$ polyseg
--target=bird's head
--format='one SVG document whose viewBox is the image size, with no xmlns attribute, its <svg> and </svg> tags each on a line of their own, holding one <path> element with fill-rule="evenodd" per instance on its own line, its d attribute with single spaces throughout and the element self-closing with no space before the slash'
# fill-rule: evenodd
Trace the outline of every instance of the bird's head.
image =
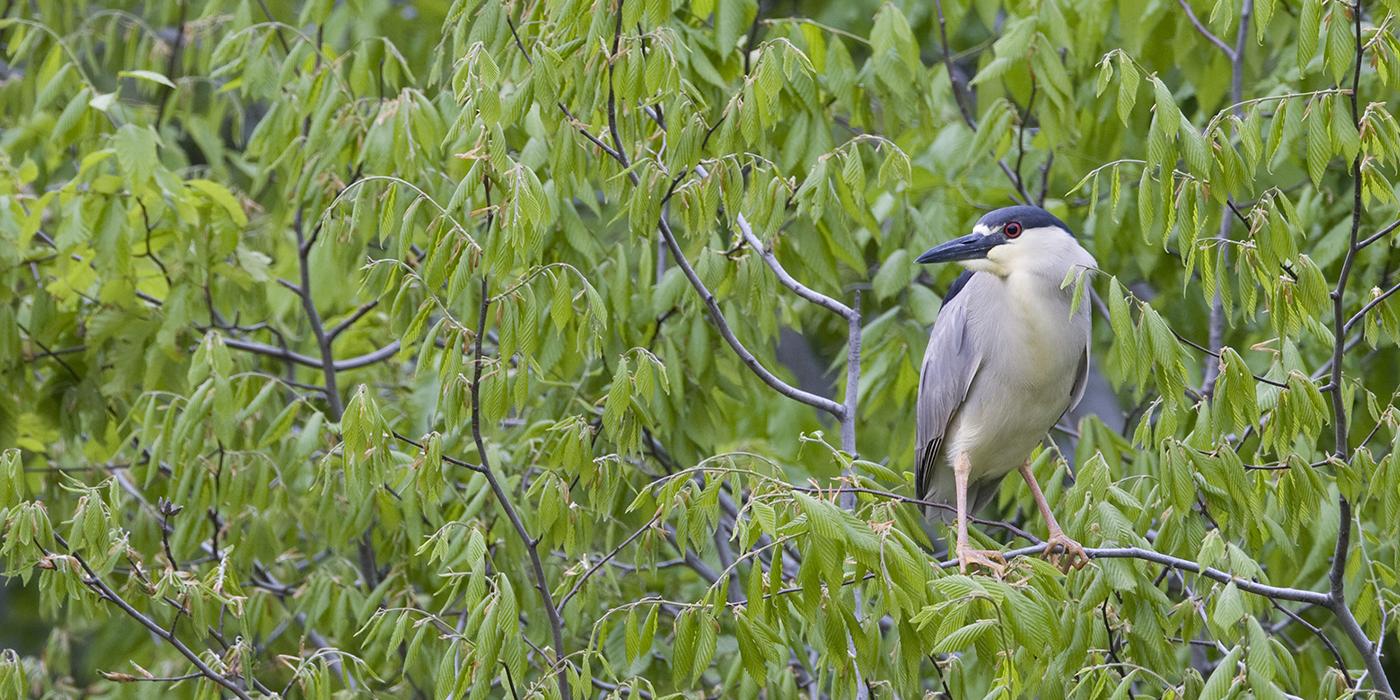
<svg viewBox="0 0 1400 700">
<path fill-rule="evenodd" d="M 1062 221 L 1042 208 L 1024 205 L 1001 208 L 984 215 L 975 225 L 972 233 L 935 246 L 916 259 L 918 263 L 958 262 L 968 269 L 1005 277 L 1015 272 L 1034 272 L 1061 276 L 1072 265 L 1093 265 L 1093 259 L 1075 240 L 1068 226 Z"/>
</svg>

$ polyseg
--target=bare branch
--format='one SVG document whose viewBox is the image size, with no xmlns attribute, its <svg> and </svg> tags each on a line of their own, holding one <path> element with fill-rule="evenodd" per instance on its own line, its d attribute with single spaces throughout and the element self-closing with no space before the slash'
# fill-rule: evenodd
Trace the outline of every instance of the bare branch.
<svg viewBox="0 0 1400 700">
<path fill-rule="evenodd" d="M 554 668 L 561 697 L 570 697 L 567 665 L 558 662 L 566 656 L 563 638 L 563 623 L 549 587 L 538 550 L 538 540 L 532 537 L 492 469 L 480 425 L 480 385 L 486 320 L 490 302 L 488 279 L 483 275 L 481 279 L 479 315 L 474 344 L 473 378 L 470 386 L 471 424 L 473 437 L 481 463 L 480 471 L 486 478 L 496 500 L 529 553 L 535 584 L 550 624 L 554 645 L 554 658 L 549 664 Z"/>
<path fill-rule="evenodd" d="M 227 337 L 224 342 L 227 347 L 243 351 L 267 356 L 287 362 L 318 369 L 324 369 L 322 361 L 312 357 L 274 346 Z M 336 372 L 345 371 L 370 365 L 392 358 L 400 350 L 400 341 L 396 340 L 381 348 L 365 354 L 334 362 L 333 367 Z"/>
<path fill-rule="evenodd" d="M 1116 548 L 1085 548 L 1091 559 L 1129 558 L 1151 562 L 1190 573 L 1196 573 L 1221 583 L 1234 583 L 1239 590 L 1274 599 L 1306 603 L 1311 605 L 1326 606 L 1329 599 L 1326 594 L 1303 589 L 1273 586 L 1242 578 L 1228 572 L 1209 567 L 1202 569 L 1198 563 L 1139 547 L 1120 547 Z M 1002 553 L 1009 560 L 1016 557 L 1041 554 L 1047 546 L 1042 543 Z M 958 566 L 958 559 L 938 563 L 940 567 L 945 569 Z"/>
<path fill-rule="evenodd" d="M 781 283 L 802 298 L 835 313 L 848 320 L 859 316 L 853 309 L 833 298 L 809 288 L 791 276 L 777 259 L 771 248 L 766 246 L 753 232 L 749 223 L 743 213 L 737 213 L 736 224 L 745 240 L 760 256 L 777 277 Z M 702 166 L 696 166 L 695 171 L 704 178 L 707 174 Z"/>
<path fill-rule="evenodd" d="M 1388 298 L 1400 290 L 1400 284 L 1396 284 L 1375 296 L 1356 312 L 1353 316 L 1348 319 L 1344 325 L 1344 332 L 1349 332 L 1356 324 L 1360 323 L 1369 312 L 1382 303 Z"/>
<path fill-rule="evenodd" d="M 300 285 L 288 285 L 298 296 L 320 351 L 320 360 L 317 364 L 322 371 L 326 397 L 332 420 L 339 421 L 343 412 L 343 404 L 338 388 L 337 369 L 331 346 L 331 338 L 326 331 L 319 312 L 313 300 L 311 290 L 309 255 L 310 249 L 309 241 L 303 236 L 303 210 L 299 207 L 295 216 L 294 229 L 297 241 Z"/>
<path fill-rule="evenodd" d="M 623 19 L 623 6 L 624 0 L 617 0 L 615 27 L 607 66 L 608 80 L 607 112 L 609 131 L 613 142 L 614 156 L 625 170 L 630 167 L 630 162 L 622 143 L 617 119 L 616 96 L 614 81 L 615 64 L 618 58 Z"/>
<path fill-rule="evenodd" d="M 1347 408 L 1342 387 L 1342 373 L 1348 325 L 1345 309 L 1345 294 L 1350 275 L 1360 247 L 1360 231 L 1363 209 L 1362 156 L 1358 153 L 1352 162 L 1353 198 L 1349 245 L 1343 259 L 1336 286 L 1331 294 L 1333 305 L 1333 342 L 1330 372 L 1332 419 L 1334 427 L 1334 456 L 1344 461 L 1350 458 Z M 1327 605 L 1333 612 L 1353 645 L 1363 658 L 1373 687 L 1385 697 L 1395 697 L 1380 659 L 1380 646 L 1369 639 L 1346 604 L 1345 573 L 1353 524 L 1352 506 L 1346 496 L 1338 495 L 1339 526 L 1329 574 L 1330 588 Z M 1355 55 L 1349 100 L 1352 119 L 1358 129 L 1361 125 L 1358 98 L 1360 76 L 1363 66 L 1365 46 L 1362 40 L 1362 0 L 1357 0 L 1352 8 L 1354 29 Z"/>
<path fill-rule="evenodd" d="M 378 305 L 380 300 L 376 299 L 363 304 L 354 311 L 352 315 L 334 326 L 327 334 L 332 342 L 336 338 Z"/>
<path fill-rule="evenodd" d="M 970 89 L 957 72 L 947 37 L 946 22 L 941 0 L 933 0 L 938 20 L 943 59 L 953 93 L 953 98 L 958 107 L 963 120 L 971 130 L 976 131 L 978 127 L 971 107 L 972 95 Z M 1016 190 L 1022 203 L 1029 204 L 1034 202 L 1020 178 L 1004 160 L 998 158 L 997 163 Z"/>
<path fill-rule="evenodd" d="M 844 392 L 844 411 L 841 434 L 842 449 L 852 456 L 857 455 L 856 431 L 861 365 L 862 335 L 862 323 L 860 309 L 861 292 L 857 289 L 854 295 L 854 304 L 848 317 L 847 383 Z"/>
<path fill-rule="evenodd" d="M 1349 687 L 1355 687 L 1348 673 L 1346 664 L 1339 650 L 1321 629 L 1311 624 L 1300 615 L 1283 605 L 1277 600 L 1271 598 L 1270 601 L 1272 605 L 1290 619 L 1306 629 L 1318 638 L 1331 654 L 1336 664 L 1336 668 L 1347 676 L 1347 683 Z"/>
<path fill-rule="evenodd" d="M 1374 234 L 1360 241 L 1357 245 L 1357 249 L 1363 249 L 1390 234 L 1400 228 L 1400 219 L 1381 229 Z"/>
<path fill-rule="evenodd" d="M 1227 58 L 1234 62 L 1238 52 L 1213 33 L 1201 22 L 1192 9 L 1188 0 L 1179 0 L 1180 5 L 1191 23 L 1199 33 L 1223 52 Z"/>
<path fill-rule="evenodd" d="M 125 673 L 101 671 L 99 673 L 107 680 L 122 683 L 147 682 L 173 683 L 205 677 L 202 672 L 196 671 L 178 676 L 165 677 L 149 676 L 139 676 Z"/>
<path fill-rule="evenodd" d="M 658 227 L 672 256 L 686 277 L 699 294 L 720 334 L 750 370 L 777 392 L 792 399 L 827 412 L 839 420 L 844 418 L 845 410 L 843 406 L 827 398 L 811 393 L 790 385 L 767 369 L 742 343 L 734 334 L 718 305 L 717 300 L 700 279 L 680 248 L 667 220 L 659 219 Z"/>
<path fill-rule="evenodd" d="M 78 563 L 85 573 L 82 582 L 95 592 L 101 598 L 117 606 L 128 616 L 137 621 L 150 632 L 167 643 L 193 664 L 200 674 L 221 686 L 242 700 L 251 700 L 251 696 L 238 683 L 226 676 L 215 671 L 209 666 L 179 638 L 146 615 L 135 608 L 98 576 L 83 558 L 70 550 L 66 556 L 70 557 Z M 68 544 L 55 533 L 55 537 L 67 550 Z"/>
</svg>

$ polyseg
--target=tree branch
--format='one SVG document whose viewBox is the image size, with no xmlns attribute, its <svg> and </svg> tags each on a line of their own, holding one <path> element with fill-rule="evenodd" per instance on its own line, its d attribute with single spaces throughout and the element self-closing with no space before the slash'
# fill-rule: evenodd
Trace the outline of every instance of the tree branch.
<svg viewBox="0 0 1400 700">
<path fill-rule="evenodd" d="M 1221 40 L 1201 25 L 1191 9 L 1188 0 L 1179 1 L 1194 25 L 1209 38 L 1219 43 L 1231 64 L 1231 100 L 1235 114 L 1242 116 L 1244 66 L 1250 22 L 1253 10 L 1253 0 L 1243 0 L 1234 49 L 1226 47 Z M 1218 354 L 1224 342 L 1225 313 L 1220 289 L 1217 284 L 1211 303 L 1208 324 L 1208 352 Z M 1248 225 L 1228 197 L 1222 210 L 1218 236 L 1222 240 L 1229 241 L 1232 222 L 1231 215 L 1239 217 L 1244 225 Z M 1219 377 L 1219 364 L 1206 359 L 1203 365 L 1203 381 L 1199 392 L 1204 396 L 1211 396 Z M 1218 253 L 1221 259 L 1216 269 L 1221 270 L 1228 268 L 1229 246 L 1221 246 Z"/>
<path fill-rule="evenodd" d="M 329 339 L 334 341 L 336 338 L 378 305 L 380 300 L 376 299 L 363 304 L 354 311 L 351 316 L 337 324 L 328 332 Z"/>
<path fill-rule="evenodd" d="M 736 213 L 736 224 L 745 240 L 776 275 L 781 284 L 796 293 L 799 297 L 824 308 L 846 319 L 859 318 L 859 314 L 841 302 L 806 286 L 791 276 L 777 259 L 771 248 L 767 246 L 754 234 L 748 221 L 742 213 Z M 695 171 L 702 178 L 707 176 L 706 170 L 697 164 Z"/>
<path fill-rule="evenodd" d="M 81 580 L 101 598 L 117 606 L 128 616 L 137 621 L 150 632 L 167 643 L 193 664 L 200 674 L 221 686 L 241 700 L 252 700 L 250 695 L 237 683 L 228 677 L 213 670 L 193 651 L 172 633 L 135 608 L 98 576 L 81 555 L 75 553 L 70 550 L 67 555 L 77 562 L 86 574 Z M 68 550 L 68 545 L 66 541 L 55 533 L 56 540 Z"/>
<path fill-rule="evenodd" d="M 623 6 L 624 0 L 617 0 L 615 27 L 610 53 L 608 59 L 608 82 L 607 113 L 609 129 L 614 147 L 613 157 L 618 160 L 624 170 L 630 168 L 630 162 L 623 147 L 617 121 L 616 96 L 614 82 L 614 75 L 615 63 L 618 57 L 623 19 Z"/>
<path fill-rule="evenodd" d="M 1274 599 L 1306 603 L 1311 605 L 1326 606 L 1329 599 L 1327 594 L 1303 589 L 1273 586 L 1242 578 L 1228 572 L 1209 567 L 1203 569 L 1195 562 L 1175 557 L 1140 547 L 1118 547 L 1114 548 L 1085 548 L 1091 559 L 1105 559 L 1120 558 L 1137 559 L 1204 576 L 1221 583 L 1234 583 L 1239 590 Z M 1043 543 L 1005 552 L 1004 557 L 1009 560 L 1016 557 L 1041 554 L 1047 546 Z M 959 565 L 957 558 L 939 563 L 940 568 L 951 568 Z"/>
<path fill-rule="evenodd" d="M 297 243 L 300 284 L 296 286 L 288 285 L 299 298 L 318 346 L 321 360 L 316 365 L 322 370 L 326 397 L 332 420 L 339 421 L 343 413 L 343 404 L 338 388 L 337 368 L 331 345 L 331 338 L 327 333 L 318 310 L 312 298 L 309 262 L 308 258 L 311 246 L 303 234 L 303 210 L 298 208 L 295 218 L 294 227 Z"/>
<path fill-rule="evenodd" d="M 1201 22 L 1192 9 L 1188 0 L 1179 0 L 1180 5 L 1191 23 L 1199 33 L 1223 52 L 1227 58 L 1233 62 L 1237 60 L 1238 52 L 1213 33 Z M 1242 28 L 1240 35 L 1245 34 Z"/>
<path fill-rule="evenodd" d="M 224 342 L 227 347 L 268 357 L 316 369 L 325 369 L 322 360 L 278 347 L 240 339 L 226 338 Z M 334 362 L 333 367 L 336 372 L 345 371 L 370 365 L 392 358 L 400 350 L 400 341 L 396 340 L 381 348 L 365 354 Z"/>
<path fill-rule="evenodd" d="M 1354 688 L 1352 680 L 1347 672 L 1347 667 L 1339 650 L 1320 628 L 1310 623 L 1298 613 L 1291 610 L 1276 600 L 1271 598 L 1270 601 L 1272 605 L 1290 619 L 1306 629 L 1319 639 L 1331 654 L 1336 664 L 1336 668 L 1347 676 L 1347 685 Z"/>
<path fill-rule="evenodd" d="M 1356 324 L 1360 323 L 1369 312 L 1382 303 L 1388 298 L 1400 290 L 1400 283 L 1394 285 L 1377 295 L 1369 301 L 1351 317 L 1344 324 L 1344 333 L 1350 331 Z"/>
<path fill-rule="evenodd" d="M 715 325 L 724 339 L 750 370 L 777 392 L 792 399 L 827 412 L 840 420 L 845 417 L 845 409 L 841 404 L 790 385 L 767 369 L 742 343 L 734 334 L 718 305 L 717 300 L 700 279 L 680 248 L 667 220 L 659 219 L 658 227 L 672 257 L 700 296 Z"/>
<path fill-rule="evenodd" d="M 529 553 L 533 577 L 549 622 L 555 647 L 554 658 L 550 660 L 550 666 L 555 668 L 560 697 L 571 697 L 569 686 L 567 666 L 558 662 L 566 656 L 563 638 L 563 624 L 559 611 L 554 602 L 538 550 L 538 541 L 531 536 L 491 467 L 489 457 L 480 427 L 480 385 L 483 360 L 483 342 L 490 297 L 487 277 L 483 275 L 481 279 L 479 315 L 474 344 L 473 378 L 470 387 L 471 415 L 471 425 L 473 437 L 481 463 L 480 471 L 486 478 L 495 498 Z"/>
<path fill-rule="evenodd" d="M 953 98 L 966 125 L 975 132 L 978 128 L 971 106 L 972 96 L 969 86 L 962 80 L 956 69 L 947 36 L 945 16 L 941 0 L 933 0 L 938 20 L 943 59 L 953 93 Z M 1012 184 L 1023 203 L 1031 205 L 1034 201 L 1019 177 L 1003 159 L 997 159 L 1000 168 Z"/>
<path fill-rule="evenodd" d="M 860 310 L 861 293 L 858 288 L 854 293 L 854 300 L 848 320 L 847 380 L 844 392 L 843 415 L 841 419 L 841 435 L 842 449 L 854 458 L 858 453 L 856 438 L 856 422 L 858 415 L 858 403 L 861 368 L 862 334 L 862 324 Z M 843 504 L 849 510 L 853 503 Z"/>
<path fill-rule="evenodd" d="M 660 519 L 660 512 L 651 518 L 644 525 L 621 542 L 584 572 L 574 585 L 565 595 L 560 598 L 557 609 L 562 612 L 569 602 L 580 590 L 589 579 L 593 575 L 604 566 L 623 549 L 641 536 L 655 524 Z"/>
<path fill-rule="evenodd" d="M 1363 249 L 1390 234 L 1400 228 L 1400 219 L 1381 229 L 1376 233 L 1360 241 L 1357 245 L 1358 249 Z"/>
<path fill-rule="evenodd" d="M 1332 419 L 1334 427 L 1334 456 L 1346 462 L 1350 456 L 1347 409 L 1342 388 L 1342 373 L 1348 322 L 1345 310 L 1345 291 L 1360 245 L 1359 235 L 1363 210 L 1362 155 L 1358 152 L 1352 163 L 1353 189 L 1352 218 L 1347 251 L 1343 260 L 1336 287 L 1331 294 L 1333 305 L 1333 345 L 1330 372 Z M 1380 661 L 1380 647 L 1368 638 L 1347 606 L 1345 591 L 1345 569 L 1349 551 L 1353 518 L 1351 504 L 1344 495 L 1338 495 L 1339 527 L 1329 574 L 1330 588 L 1326 606 L 1333 611 L 1347 636 L 1363 658 L 1372 684 L 1385 697 L 1395 697 L 1386 672 Z M 1365 46 L 1361 37 L 1362 0 L 1358 0 L 1351 8 L 1353 15 L 1355 50 L 1351 92 L 1349 100 L 1353 122 L 1359 129 L 1361 125 L 1358 100 L 1360 75 L 1362 70 Z"/>
</svg>

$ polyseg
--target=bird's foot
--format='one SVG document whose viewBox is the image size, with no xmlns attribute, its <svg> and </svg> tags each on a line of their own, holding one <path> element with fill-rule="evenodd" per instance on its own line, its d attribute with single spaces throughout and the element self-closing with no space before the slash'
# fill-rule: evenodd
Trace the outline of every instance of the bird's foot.
<svg viewBox="0 0 1400 700">
<path fill-rule="evenodd" d="M 1005 573 L 1006 561 L 1000 551 L 976 549 L 965 546 L 958 546 L 956 552 L 959 562 L 959 568 L 962 573 L 967 573 L 969 566 L 980 566 L 999 577 Z"/>
<path fill-rule="evenodd" d="M 1089 557 L 1084 547 L 1057 528 L 1050 533 L 1046 541 L 1045 557 L 1053 564 L 1067 572 L 1070 568 L 1081 569 L 1089 562 Z"/>
</svg>

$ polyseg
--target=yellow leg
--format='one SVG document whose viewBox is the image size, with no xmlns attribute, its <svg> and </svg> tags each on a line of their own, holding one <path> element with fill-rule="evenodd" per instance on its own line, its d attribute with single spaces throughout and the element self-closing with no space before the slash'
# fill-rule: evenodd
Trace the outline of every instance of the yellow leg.
<svg viewBox="0 0 1400 700">
<path fill-rule="evenodd" d="M 1005 560 L 999 551 L 974 549 L 970 547 L 968 532 L 968 506 L 967 501 L 968 481 L 971 464 L 966 452 L 955 455 L 954 464 L 956 495 L 956 520 L 957 536 L 956 553 L 961 571 L 966 573 L 969 566 L 982 566 L 1000 576 L 1005 570 Z"/>
<path fill-rule="evenodd" d="M 1056 565 L 1063 563 L 1064 567 L 1082 568 L 1089 560 L 1088 554 L 1078 542 L 1065 535 L 1050 509 L 1049 505 L 1031 470 L 1029 461 L 1020 467 L 1020 473 L 1028 484 L 1038 508 L 1048 527 L 1048 536 L 1045 554 Z M 1063 562 L 1058 561 L 1062 554 L 1065 558 Z"/>
</svg>

